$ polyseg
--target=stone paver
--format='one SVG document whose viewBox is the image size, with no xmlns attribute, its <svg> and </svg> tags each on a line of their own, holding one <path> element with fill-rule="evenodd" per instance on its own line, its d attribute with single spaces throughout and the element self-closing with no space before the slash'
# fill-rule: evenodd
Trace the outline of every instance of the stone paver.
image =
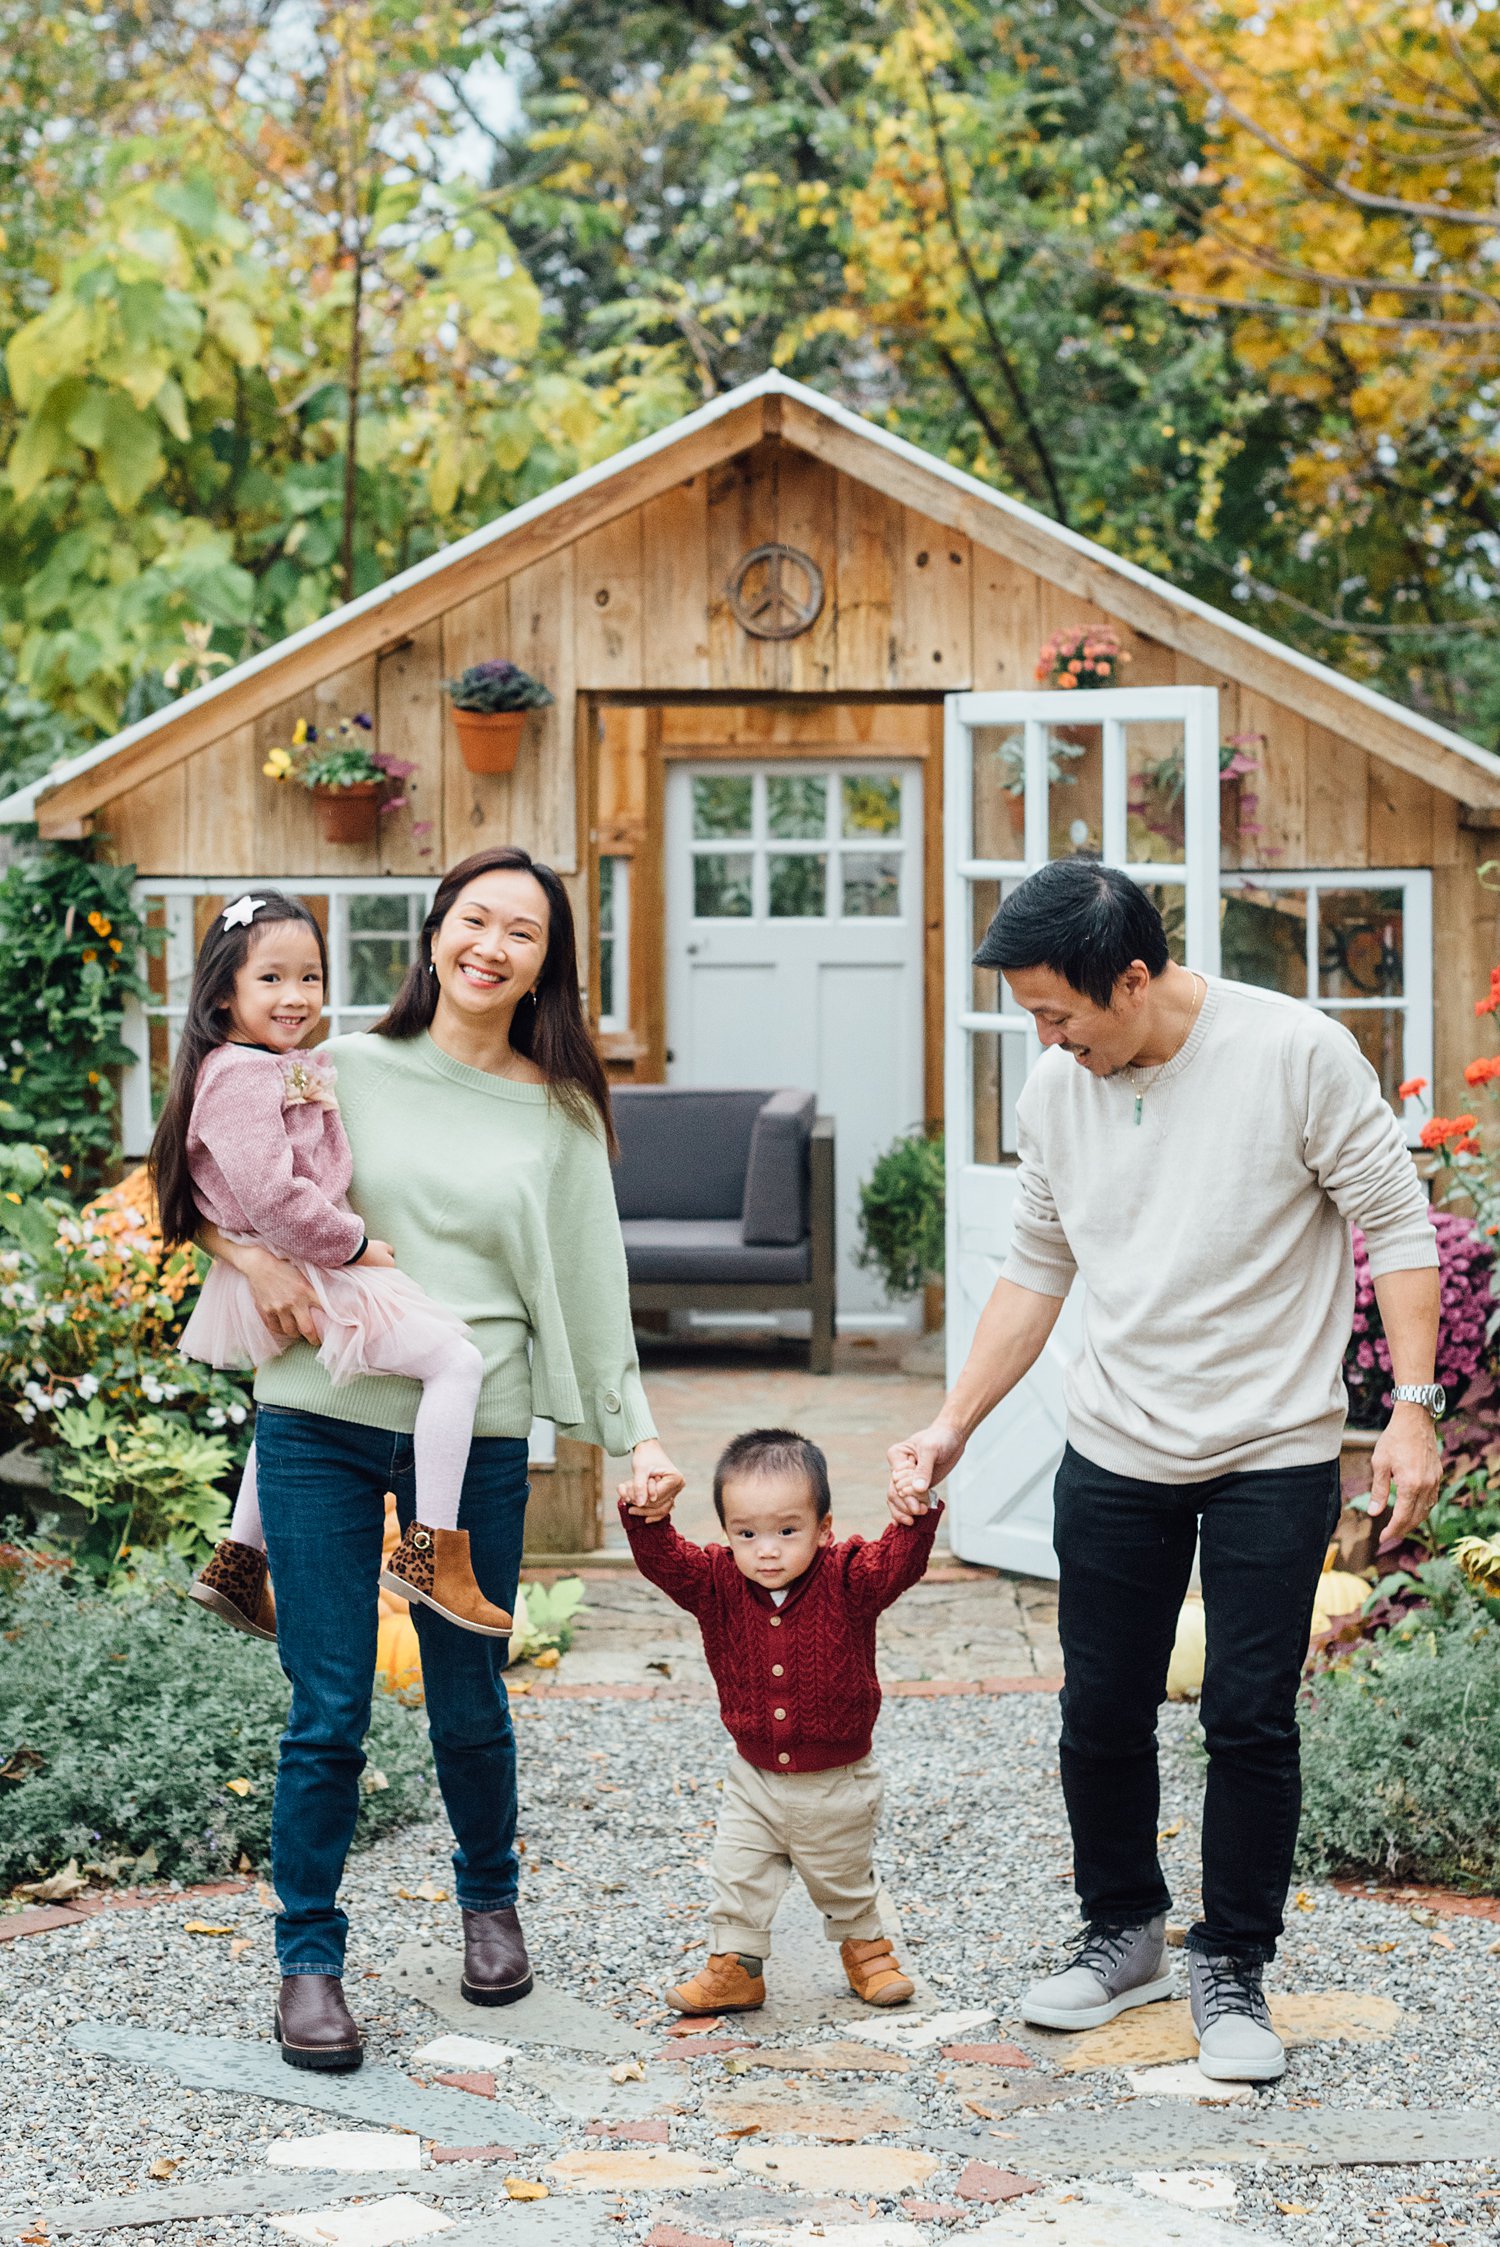
<svg viewBox="0 0 1500 2247">
<path fill-rule="evenodd" d="M 747 2173 L 808 2190 L 893 2198 L 923 2184 L 938 2166 L 938 2156 L 919 2148 L 882 2145 L 843 2146 L 825 2145 L 798 2146 L 777 2144 L 744 2146 L 735 2157 L 736 2166 Z"/>
<path fill-rule="evenodd" d="M 640 2040 L 610 2016 L 561 1991 L 538 1984 L 529 1995 L 505 2008 L 506 2041 L 625 2056 L 635 2052 Z M 414 1996 L 461 2032 L 472 2029 L 476 2009 L 461 1996 L 462 1960 L 460 1954 L 430 1940 L 417 1939 L 402 1946 L 385 1972 L 393 1985 Z"/>
<path fill-rule="evenodd" d="M 1011 2243 L 1044 2239 L 1050 2247 L 1165 2247 L 1169 2238 L 1179 2247 L 1272 2247 L 1272 2235 L 1204 2213 L 1174 2210 L 1169 2218 L 1160 2205 L 1121 2190 L 1098 2188 L 1081 2195 L 1073 2190 L 1014 2205 L 965 2237 L 966 2241 L 985 2242 L 987 2247 L 1011 2247 Z"/>
<path fill-rule="evenodd" d="M 1115 2067 L 1140 2067 L 1195 2059 L 1197 2050 L 1188 2000 L 1177 1998 L 1138 2008 L 1084 2037 L 1033 2030 L 1032 2037 L 1054 2067 L 1064 2073 L 1087 2073 Z M 1288 2049 L 1331 2040 L 1364 2042 L 1389 2038 L 1401 2020 L 1400 2008 L 1391 2000 L 1374 1993 L 1329 1991 L 1270 1995 L 1270 2007 L 1275 2027 Z"/>
<path fill-rule="evenodd" d="M 567 2193 L 643 2191 L 656 2192 L 682 2192 L 701 2184 L 726 2181 L 732 2172 L 694 2154 L 655 2146 L 573 2150 L 546 2164 L 545 2178 L 558 2189 Z"/>
<path fill-rule="evenodd" d="M 196 2088 L 244 2093 L 284 2104 L 307 2107 L 352 2121 L 412 2130 L 447 2143 L 463 2143 L 473 2138 L 476 2113 L 483 2112 L 489 2129 L 520 2145 L 551 2145 L 558 2133 L 498 2103 L 481 2108 L 464 2093 L 419 2087 L 397 2069 L 367 2064 L 355 2075 L 332 2075 L 289 2068 L 275 2045 L 84 2022 L 69 2030 L 67 2040 L 75 2049 L 169 2075 Z"/>
<path fill-rule="evenodd" d="M 313 2247 L 401 2247 L 406 2242 L 454 2230 L 454 2218 L 409 2196 L 399 2195 L 350 2208 L 271 2218 L 272 2226 L 295 2240 L 313 2243 Z"/>
<path fill-rule="evenodd" d="M 395 2132 L 343 2131 L 291 2137 L 272 2143 L 265 2157 L 272 2168 L 345 2171 L 414 2170 L 422 2168 L 422 2141 L 415 2134 Z"/>
<path fill-rule="evenodd" d="M 1500 2158 L 1500 2111 L 1478 2108 L 1323 2109 L 1293 2112 L 1278 2108 L 1249 2114 L 1188 2106 L 1148 2107 L 1137 2101 L 1113 2112 L 1013 2117 L 988 2135 L 994 2157 L 1027 2171 L 1087 2174 L 1117 2170 L 1214 2167 L 1226 2163 L 1316 2167 L 1490 2161 Z M 964 2142 L 953 2132 L 942 2141 L 957 2148 Z"/>
</svg>

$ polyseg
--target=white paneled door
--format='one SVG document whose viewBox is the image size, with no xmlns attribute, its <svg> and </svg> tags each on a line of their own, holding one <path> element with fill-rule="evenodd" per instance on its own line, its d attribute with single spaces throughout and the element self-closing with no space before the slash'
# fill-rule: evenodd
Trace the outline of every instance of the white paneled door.
<svg viewBox="0 0 1500 2247">
<path fill-rule="evenodd" d="M 1088 690 L 1066 699 L 1057 692 L 960 694 L 947 697 L 945 763 L 947 1346 L 949 1379 L 957 1375 L 1008 1248 L 1016 1182 L 1015 1102 L 1021 1083 L 1041 1051 L 1028 1017 L 1016 1010 L 1000 975 L 972 967 L 972 954 L 1004 896 L 1044 862 L 1085 855 L 1122 867 L 1156 897 L 1175 957 L 1205 974 L 1219 970 L 1219 730 L 1217 689 L 1199 687 Z M 1052 1480 L 1064 1443 L 1063 1378 L 1082 1335 L 1082 1287 L 1076 1283 L 1041 1362 L 977 1432 L 947 1488 L 949 1543 L 963 1559 L 1042 1577 L 1057 1576 L 1052 1544 Z"/>
<path fill-rule="evenodd" d="M 909 1323 L 916 1315 L 892 1312 L 874 1276 L 854 1264 L 858 1187 L 884 1145 L 923 1121 L 923 949 L 922 772 L 917 763 L 780 761 L 770 764 L 679 765 L 669 769 L 666 797 L 669 1082 L 688 1086 L 808 1086 L 836 1123 L 838 1310 L 843 1324 Z"/>
</svg>

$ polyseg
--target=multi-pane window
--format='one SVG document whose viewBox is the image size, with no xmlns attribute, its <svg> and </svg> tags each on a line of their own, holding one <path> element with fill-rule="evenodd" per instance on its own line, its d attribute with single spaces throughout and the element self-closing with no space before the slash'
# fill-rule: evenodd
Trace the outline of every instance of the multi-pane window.
<svg viewBox="0 0 1500 2247">
<path fill-rule="evenodd" d="M 1313 873 L 1247 872 L 1222 878 L 1221 966 L 1225 977 L 1285 993 L 1330 1014 L 1349 1029 L 1376 1070 L 1388 1100 L 1400 1111 L 1398 1089 L 1402 1081 L 1432 1076 L 1431 963 L 1431 877 L 1429 872 L 1321 872 Z M 1407 1118 L 1415 1129 L 1421 1116 L 1413 1102 Z"/>
<path fill-rule="evenodd" d="M 319 921 L 329 948 L 329 976 L 324 1015 L 308 1043 L 367 1025 L 385 1012 L 417 954 L 420 929 L 436 885 L 431 878 L 288 880 L 262 882 L 144 878 L 137 884 L 136 899 L 148 926 L 163 931 L 163 944 L 143 967 L 151 995 L 127 1019 L 126 1036 L 138 1063 L 126 1071 L 123 1090 L 125 1151 L 142 1154 L 149 1143 L 176 1051 L 198 949 L 213 918 L 237 897 L 273 887 L 297 896 Z"/>
<path fill-rule="evenodd" d="M 900 774 L 796 770 L 699 774 L 692 779 L 693 915 L 697 919 L 847 920 L 902 916 L 904 792 Z"/>
<path fill-rule="evenodd" d="M 599 1028 L 606 1033 L 621 1033 L 629 1027 L 629 860 L 623 856 L 609 854 L 601 856 L 599 864 L 599 961 L 600 965 Z"/>
</svg>

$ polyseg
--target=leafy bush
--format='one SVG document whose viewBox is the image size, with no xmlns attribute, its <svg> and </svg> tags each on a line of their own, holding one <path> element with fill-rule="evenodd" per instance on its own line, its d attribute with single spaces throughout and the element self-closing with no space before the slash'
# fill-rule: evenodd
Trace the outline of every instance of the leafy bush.
<svg viewBox="0 0 1500 2247">
<path fill-rule="evenodd" d="M 884 1151 L 860 1189 L 860 1241 L 855 1260 L 861 1267 L 877 1271 L 888 1296 L 896 1300 L 913 1298 L 925 1284 L 942 1276 L 945 1258 L 945 1146 L 940 1133 L 903 1135 Z"/>
<path fill-rule="evenodd" d="M 75 1191 L 86 1192 L 104 1178 L 118 1154 L 118 1110 L 112 1073 L 134 1058 L 121 1038 L 125 1002 L 147 994 L 137 968 L 148 934 L 131 897 L 134 868 L 97 864 L 59 848 L 14 863 L 0 879 L 0 948 L 7 970 L 0 984 L 0 1050 L 6 1057 L 7 1133 L 43 1144 Z"/>
<path fill-rule="evenodd" d="M 52 1419 L 60 1445 L 51 1476 L 53 1490 L 79 1505 L 89 1520 L 105 1571 L 111 1573 L 136 1546 L 166 1550 L 200 1565 L 229 1527 L 230 1506 L 220 1486 L 234 1466 L 229 1446 L 223 1437 L 198 1434 L 187 1420 L 151 1412 L 134 1421 L 108 1410 L 96 1396 L 87 1405 L 60 1408 Z"/>
<path fill-rule="evenodd" d="M 1488 1893 L 1500 1892 L 1500 1605 L 1466 1591 L 1452 1562 L 1436 1562 L 1423 1571 L 1432 1606 L 1411 1613 L 1379 1639 L 1359 1646 L 1344 1665 L 1317 1674 L 1304 1688 L 1302 1706 L 1304 1802 L 1298 1859 L 1309 1876 L 1356 1873 L 1454 1885 Z"/>
<path fill-rule="evenodd" d="M 288 1686 L 271 1647 L 220 1625 L 187 1598 L 187 1569 L 169 1562 L 108 1596 L 12 1547 L 0 1549 L 0 1772 L 0 1880 L 9 1885 L 46 1876 L 72 1859 L 113 1879 L 128 1878 L 149 1851 L 160 1875 L 194 1881 L 233 1873 L 243 1853 L 258 1864 L 267 1857 L 278 1738 L 286 1721 Z M 373 1709 L 357 1839 L 364 1844 L 424 1813 L 429 1769 L 422 1716 L 392 1696 L 378 1695 Z"/>
</svg>

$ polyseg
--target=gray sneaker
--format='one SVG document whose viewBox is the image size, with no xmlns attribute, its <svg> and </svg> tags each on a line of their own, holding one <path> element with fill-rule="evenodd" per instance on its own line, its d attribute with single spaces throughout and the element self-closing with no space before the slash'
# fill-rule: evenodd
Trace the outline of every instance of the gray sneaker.
<svg viewBox="0 0 1500 2247">
<path fill-rule="evenodd" d="M 1021 2016 L 1028 2024 L 1066 2030 L 1081 2030 L 1101 2026 L 1128 2009 L 1172 1996 L 1172 1977 L 1165 1964 L 1165 1917 L 1159 1914 L 1145 1925 L 1114 1930 L 1094 1922 L 1084 1930 L 1066 1967 L 1029 1987 L 1021 2001 Z"/>
<path fill-rule="evenodd" d="M 1272 2025 L 1262 1986 L 1262 1966 L 1258 1963 L 1189 1950 L 1190 2011 L 1199 2045 L 1199 2067 L 1206 2076 L 1218 2081 L 1274 2082 L 1286 2072 L 1284 2048 Z"/>
</svg>

